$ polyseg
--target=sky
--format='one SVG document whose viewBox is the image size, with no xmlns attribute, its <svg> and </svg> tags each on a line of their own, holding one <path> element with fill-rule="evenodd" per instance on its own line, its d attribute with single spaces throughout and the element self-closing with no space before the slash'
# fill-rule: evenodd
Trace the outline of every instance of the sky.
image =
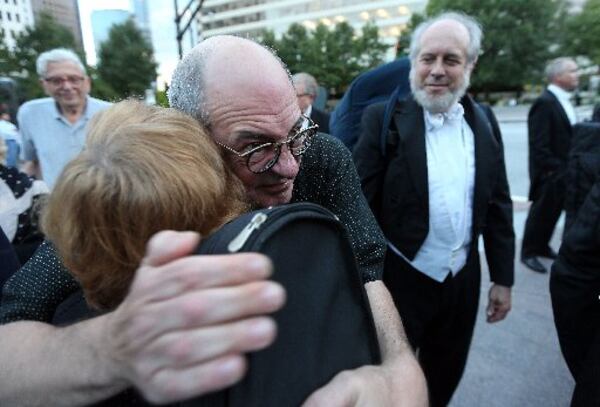
<svg viewBox="0 0 600 407">
<path fill-rule="evenodd" d="M 178 57 L 174 17 L 175 13 L 173 0 L 147 0 L 155 59 L 159 65 L 158 71 L 159 75 L 157 82 L 157 87 L 163 90 L 165 82 L 169 83 L 173 71 L 178 61 Z M 83 39 L 88 64 L 95 65 L 96 60 L 91 24 L 91 11 L 102 9 L 122 9 L 132 11 L 129 0 L 78 0 Z M 185 44 L 189 47 L 190 39 L 186 35 Z M 180 1 L 181 5 L 187 1 Z"/>
</svg>

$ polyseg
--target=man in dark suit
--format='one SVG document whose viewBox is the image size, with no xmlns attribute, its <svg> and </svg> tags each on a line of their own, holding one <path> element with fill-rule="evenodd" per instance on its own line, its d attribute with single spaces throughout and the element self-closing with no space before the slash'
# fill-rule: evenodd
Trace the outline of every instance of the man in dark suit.
<svg viewBox="0 0 600 407">
<path fill-rule="evenodd" d="M 556 259 L 556 254 L 549 245 L 555 226 L 563 209 L 566 189 L 565 177 L 572 132 L 572 126 L 576 121 L 576 113 L 569 99 L 578 84 L 577 64 L 570 58 L 559 58 L 550 62 L 546 68 L 546 74 L 549 85 L 531 107 L 528 118 L 530 191 L 529 198 L 532 202 L 527 219 L 522 243 L 521 260 L 531 270 L 542 273 L 547 271 L 544 265 L 539 261 L 538 256 Z"/>
<path fill-rule="evenodd" d="M 310 118 L 319 126 L 319 131 L 325 133 L 329 133 L 329 123 L 330 117 L 329 113 L 323 111 L 316 108 L 313 104 L 318 94 L 318 84 L 315 78 L 311 75 L 307 73 L 302 72 L 294 75 L 292 77 L 293 84 L 296 91 L 299 106 L 304 115 Z"/>
<path fill-rule="evenodd" d="M 600 406 L 600 386 L 597 385 L 600 372 L 600 305 L 598 298 L 600 291 L 600 176 L 595 182 L 578 212 L 575 221 L 565 234 L 557 260 L 553 263 L 550 282 L 550 288 L 555 324 L 562 353 L 576 383 L 571 406 Z"/>
<path fill-rule="evenodd" d="M 396 104 L 385 147 L 381 146 L 380 137 L 385 104 L 372 105 L 365 111 L 361 136 L 353 153 L 365 194 L 388 240 L 384 279 L 398 307 L 410 343 L 416 349 L 428 383 L 431 406 L 447 406 L 462 376 L 469 349 L 477 313 L 480 285 L 479 236 L 483 234 L 492 283 L 487 311 L 488 323 L 502 320 L 510 310 L 514 267 L 514 234 L 512 226 L 512 205 L 506 175 L 500 131 L 492 112 L 478 105 L 465 93 L 479 52 L 482 33 L 478 23 L 470 17 L 455 13 L 446 13 L 423 22 L 415 29 L 411 42 L 411 96 Z"/>
</svg>

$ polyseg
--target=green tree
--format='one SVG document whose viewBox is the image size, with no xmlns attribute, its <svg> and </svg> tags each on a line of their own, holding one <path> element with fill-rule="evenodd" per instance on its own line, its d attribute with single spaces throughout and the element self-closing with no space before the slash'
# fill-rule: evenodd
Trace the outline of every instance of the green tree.
<svg viewBox="0 0 600 407">
<path fill-rule="evenodd" d="M 156 92 L 155 96 L 156 100 L 156 104 L 163 107 L 169 107 L 169 103 L 167 94 L 167 90 L 164 90 L 160 91 L 160 90 Z"/>
<path fill-rule="evenodd" d="M 316 77 L 320 84 L 337 95 L 341 94 L 353 79 L 362 72 L 380 64 L 388 47 L 379 40 L 378 29 L 375 25 L 368 24 L 363 27 L 361 35 L 357 35 L 354 29 L 346 22 L 336 24 L 333 28 L 320 24 L 312 31 L 307 30 L 303 25 L 293 23 L 278 41 L 271 31 L 262 32 L 260 42 L 276 50 L 280 58 L 285 62 L 292 73 L 301 72 L 307 72 Z"/>
<path fill-rule="evenodd" d="M 28 27 L 17 36 L 15 43 L 15 47 L 10 51 L 7 63 L 2 66 L 2 73 L 16 78 L 19 86 L 20 96 L 23 100 L 27 100 L 43 96 L 43 90 L 40 85 L 38 76 L 36 70 L 36 60 L 40 53 L 59 47 L 74 49 L 81 57 L 83 53 L 80 49 L 76 49 L 74 37 L 68 29 L 60 25 L 48 14 L 41 13 L 33 27 Z"/>
<path fill-rule="evenodd" d="M 425 19 L 424 15 L 417 13 L 411 14 L 411 18 L 406 27 L 402 32 L 399 38 L 397 45 L 397 57 L 408 56 L 410 52 L 410 40 L 413 30 Z"/>
<path fill-rule="evenodd" d="M 521 91 L 526 83 L 540 82 L 543 78 L 541 73 L 546 62 L 558 49 L 559 41 L 564 31 L 564 22 L 566 7 L 565 0 L 430 0 L 426 8 L 426 16 L 432 16 L 444 11 L 459 11 L 475 17 L 482 25 L 484 33 L 482 49 L 473 78 L 471 89 L 476 92 L 485 92 L 505 90 Z M 406 52 L 410 30 L 403 34 L 403 48 Z M 424 17 L 418 16 L 411 20 L 417 23 Z"/>
<path fill-rule="evenodd" d="M 600 65 L 600 0 L 587 0 L 581 12 L 573 15 L 567 19 L 565 47 L 564 51 L 568 54 L 586 56 L 596 65 Z"/>
<path fill-rule="evenodd" d="M 154 59 L 152 46 L 132 20 L 130 19 L 122 24 L 114 25 L 110 30 L 108 39 L 100 45 L 99 58 L 97 67 L 99 78 L 111 87 L 120 98 L 132 96 L 141 97 L 157 77 L 157 64 Z"/>
<path fill-rule="evenodd" d="M 87 69 L 88 76 L 90 77 L 92 86 L 91 87 L 90 95 L 94 97 L 102 100 L 111 101 L 115 101 L 120 99 L 120 95 L 113 89 L 111 85 L 101 78 L 96 68 L 88 66 Z"/>
</svg>

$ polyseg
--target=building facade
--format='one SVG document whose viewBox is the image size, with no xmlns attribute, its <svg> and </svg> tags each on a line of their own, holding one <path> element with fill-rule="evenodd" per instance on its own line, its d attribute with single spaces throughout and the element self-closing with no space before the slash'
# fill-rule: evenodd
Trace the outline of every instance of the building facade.
<svg viewBox="0 0 600 407">
<path fill-rule="evenodd" d="M 94 10 L 91 14 L 91 22 L 95 51 L 96 55 L 98 55 L 100 50 L 100 44 L 108 39 L 109 33 L 113 25 L 125 23 L 132 15 L 129 11 L 120 9 L 106 9 L 102 10 Z"/>
<path fill-rule="evenodd" d="M 28 0 L 0 0 L 0 33 L 5 44 L 10 48 L 14 48 L 16 37 L 28 27 L 33 26 L 34 20 L 31 2 Z"/>
<path fill-rule="evenodd" d="M 199 35 L 203 38 L 221 34 L 234 34 L 252 37 L 266 29 L 271 30 L 278 36 L 287 31 L 290 24 L 299 23 L 312 30 L 320 23 L 330 26 L 340 22 L 347 22 L 356 29 L 360 29 L 367 21 L 376 24 L 380 30 L 380 38 L 393 46 L 414 12 L 423 12 L 427 1 L 422 0 L 237 0 L 205 0 L 201 14 L 197 20 Z"/>
<path fill-rule="evenodd" d="M 148 7 L 146 0 L 130 0 L 130 7 L 133 11 L 133 16 L 136 23 L 149 43 L 152 44 L 150 21 Z"/>
<path fill-rule="evenodd" d="M 31 0 L 31 4 L 34 16 L 35 19 L 40 13 L 44 12 L 52 16 L 55 21 L 72 32 L 77 47 L 83 48 L 81 25 L 77 0 Z"/>
</svg>

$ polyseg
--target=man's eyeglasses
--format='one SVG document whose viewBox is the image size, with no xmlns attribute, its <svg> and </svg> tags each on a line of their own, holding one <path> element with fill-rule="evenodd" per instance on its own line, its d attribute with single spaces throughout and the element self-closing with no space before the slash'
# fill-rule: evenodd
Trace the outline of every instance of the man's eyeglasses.
<svg viewBox="0 0 600 407">
<path fill-rule="evenodd" d="M 287 145 L 290 152 L 294 157 L 298 157 L 304 154 L 310 146 L 313 138 L 317 132 L 318 126 L 308 117 L 302 115 L 296 128 L 291 131 L 296 132 L 286 140 L 281 142 L 252 143 L 245 151 L 241 152 L 221 143 L 217 142 L 215 143 L 239 157 L 246 158 L 246 165 L 251 172 L 258 174 L 268 171 L 277 163 L 281 154 L 282 145 Z"/>
<path fill-rule="evenodd" d="M 67 82 L 72 85 L 75 86 L 81 85 L 85 78 L 81 76 L 69 76 L 65 77 L 52 77 L 44 78 L 44 81 L 51 84 L 52 85 L 57 87 L 62 85 Z"/>
</svg>

